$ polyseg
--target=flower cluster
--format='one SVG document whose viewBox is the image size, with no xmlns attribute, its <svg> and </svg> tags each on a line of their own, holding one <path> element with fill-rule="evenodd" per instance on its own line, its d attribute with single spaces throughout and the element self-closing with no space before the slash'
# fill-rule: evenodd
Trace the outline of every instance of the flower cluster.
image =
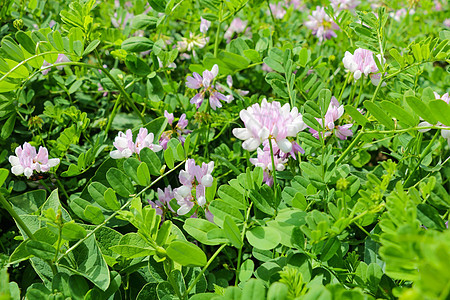
<svg viewBox="0 0 450 300">
<path fill-rule="evenodd" d="M 195 35 L 194 33 L 190 32 L 190 34 L 189 38 L 187 38 L 183 37 L 180 42 L 179 40 L 177 43 L 177 47 L 180 52 L 193 51 L 193 55 L 195 56 L 194 48 L 197 46 L 200 49 L 205 47 L 209 40 L 209 38 L 202 35 Z"/>
<path fill-rule="evenodd" d="M 344 66 L 348 71 L 353 73 L 355 80 L 357 80 L 361 78 L 363 74 L 370 77 L 372 84 L 376 86 L 379 84 L 381 76 L 380 75 L 379 70 L 373 56 L 375 55 L 372 51 L 365 49 L 359 48 L 355 50 L 354 54 L 349 53 L 347 50 L 343 59 Z M 381 64 L 384 64 L 385 60 L 379 53 L 376 57 L 377 57 Z"/>
<path fill-rule="evenodd" d="M 240 112 L 240 117 L 246 128 L 237 128 L 233 129 L 233 134 L 239 139 L 244 140 L 242 147 L 249 151 L 255 151 L 265 140 L 274 139 L 277 145 L 284 153 L 288 153 L 292 151 L 292 142 L 287 139 L 287 137 L 296 137 L 298 133 L 306 128 L 301 115 L 295 106 L 291 111 L 289 103 L 281 107 L 280 103 L 276 101 L 269 103 L 264 98 L 261 104 L 255 104 Z"/>
<path fill-rule="evenodd" d="M 172 126 L 172 129 L 167 131 L 163 132 L 159 141 L 159 144 L 164 148 L 162 149 L 167 149 L 167 144 L 173 135 L 177 135 L 176 136 L 180 141 L 184 146 L 185 137 L 182 135 L 184 134 L 188 134 L 192 131 L 186 129 L 187 125 L 188 125 L 188 121 L 186 118 L 186 114 L 182 114 L 178 121 L 177 125 L 174 128 L 173 125 L 174 117 L 173 113 L 168 113 L 166 110 L 164 113 L 165 116 L 168 120 L 169 125 Z"/>
<path fill-rule="evenodd" d="M 148 200 L 148 202 L 151 206 L 151 207 L 155 209 L 157 214 L 162 216 L 163 218 L 167 211 L 175 212 L 170 205 L 170 201 L 174 198 L 174 194 L 170 185 L 164 189 L 164 191 L 159 188 L 157 190 L 158 196 L 158 200 L 154 201 L 152 201 Z"/>
<path fill-rule="evenodd" d="M 192 89 L 200 90 L 192 99 L 191 97 L 190 103 L 195 104 L 197 109 L 200 107 L 203 102 L 206 93 L 209 92 L 209 104 L 214 111 L 218 106 L 218 108 L 222 107 L 220 100 L 222 100 L 229 103 L 231 100 L 217 90 L 215 88 L 213 82 L 219 71 L 218 65 L 216 63 L 211 70 L 212 71 L 206 70 L 202 73 L 203 76 L 193 71 L 193 76 L 187 76 L 186 86 Z"/>
<path fill-rule="evenodd" d="M 203 162 L 202 166 L 196 165 L 195 160 L 193 159 L 188 159 L 185 166 L 185 170 L 180 171 L 179 176 L 179 181 L 183 185 L 173 190 L 176 201 L 180 207 L 177 211 L 178 215 L 184 215 L 191 211 L 195 203 L 202 207 L 206 204 L 206 198 L 205 193 L 206 187 L 211 187 L 214 180 L 211 174 L 214 167 L 214 162 L 212 161 L 207 164 Z"/>
<path fill-rule="evenodd" d="M 358 0 L 329 0 L 331 1 L 331 5 L 332 7 L 335 11 L 348 10 L 352 11 L 353 10 L 360 4 L 360 1 Z"/>
<path fill-rule="evenodd" d="M 446 127 L 449 128 L 449 129 L 442 129 L 441 132 L 441 136 L 448 141 L 449 146 L 450 146 L 450 126 L 446 126 L 439 122 L 434 126 Z M 434 92 L 435 99 L 444 101 L 448 104 L 450 104 L 450 97 L 449 93 L 446 93 L 441 96 L 438 93 Z M 429 127 L 433 126 L 433 125 L 427 122 L 422 122 L 417 125 L 420 127 Z M 431 130 L 429 129 L 425 129 L 421 130 L 418 131 L 422 132 L 425 132 Z"/>
<path fill-rule="evenodd" d="M 235 33 L 238 34 L 243 32 L 245 31 L 251 38 L 251 35 L 250 28 L 247 28 L 247 21 L 243 21 L 239 18 L 234 18 L 236 19 L 233 19 L 229 26 L 224 35 L 224 37 L 227 41 L 227 43 L 229 43 L 233 37 Z"/>
<path fill-rule="evenodd" d="M 15 175 L 19 175 L 24 174 L 27 178 L 31 177 L 34 171 L 39 172 L 48 172 L 50 168 L 56 166 L 61 162 L 59 158 L 48 159 L 48 150 L 44 147 L 40 146 L 38 152 L 36 152 L 36 148 L 25 142 L 22 146 L 18 146 L 15 150 L 16 156 L 9 156 L 9 161 L 12 166 L 11 172 Z"/>
<path fill-rule="evenodd" d="M 350 128 L 354 125 L 352 124 L 348 124 L 340 126 L 336 126 L 335 123 L 344 113 L 344 106 L 339 104 L 338 100 L 333 96 L 323 120 L 320 118 L 315 118 L 324 130 L 321 134 L 323 139 L 331 135 L 334 129 L 336 129 L 335 133 L 338 138 L 342 140 L 346 140 L 348 136 L 349 137 L 353 136 L 353 133 Z M 319 132 L 311 128 L 309 130 L 315 138 L 319 139 Z"/>
<path fill-rule="evenodd" d="M 285 7 L 284 3 L 280 2 L 277 3 L 279 4 L 271 4 L 269 5 L 271 13 L 276 19 L 283 19 L 286 13 Z"/>
<path fill-rule="evenodd" d="M 275 170 L 282 171 L 289 155 L 295 159 L 295 154 L 298 152 L 304 153 L 303 149 L 294 141 L 290 141 L 287 137 L 296 137 L 298 133 L 306 128 L 301 115 L 295 106 L 291 111 L 289 103 L 283 106 L 277 101 L 269 103 L 264 98 L 261 104 L 255 104 L 240 112 L 240 117 L 246 128 L 237 128 L 233 129 L 233 133 L 237 138 L 244 140 L 242 147 L 249 151 L 253 151 L 257 149 L 257 157 L 250 159 L 250 162 L 256 166 L 262 167 L 264 171 L 264 181 L 269 185 L 273 185 L 273 178 L 271 174 L 274 169 L 271 159 L 270 145 L 272 145 L 273 156 L 274 158 Z M 258 148 L 262 144 L 264 149 Z"/>
<path fill-rule="evenodd" d="M 120 131 L 113 144 L 117 150 L 110 151 L 110 156 L 114 159 L 127 158 L 134 154 L 134 153 L 139 154 L 143 148 L 149 148 L 155 152 L 161 151 L 162 146 L 153 144 L 154 138 L 154 133 L 148 133 L 148 130 L 145 128 L 140 128 L 139 132 L 136 138 L 136 142 L 133 142 L 133 137 L 131 129 L 128 129 L 125 134 Z"/>
<path fill-rule="evenodd" d="M 319 40 L 321 42 L 327 39 L 332 39 L 330 38 L 338 36 L 334 31 L 340 29 L 338 25 L 326 14 L 324 7 L 317 6 L 315 11 L 313 11 L 311 15 L 308 16 L 308 21 L 304 22 L 306 27 L 312 30 L 312 34 L 316 36 Z"/>
<path fill-rule="evenodd" d="M 250 91 L 246 90 L 235 89 L 235 92 L 241 96 L 246 96 L 249 92 Z M 227 84 L 230 89 L 233 87 L 233 80 L 231 76 L 232 75 L 228 75 L 226 80 Z M 220 84 L 218 83 L 216 86 L 217 90 L 221 92 L 225 92 L 225 91 L 224 87 Z M 230 103 L 234 98 L 232 94 L 226 96 L 227 100 L 228 99 L 227 103 Z"/>
<path fill-rule="evenodd" d="M 211 22 L 203 18 L 201 18 L 200 28 L 200 32 L 204 34 L 206 34 L 206 33 L 208 30 L 211 24 Z"/>
</svg>

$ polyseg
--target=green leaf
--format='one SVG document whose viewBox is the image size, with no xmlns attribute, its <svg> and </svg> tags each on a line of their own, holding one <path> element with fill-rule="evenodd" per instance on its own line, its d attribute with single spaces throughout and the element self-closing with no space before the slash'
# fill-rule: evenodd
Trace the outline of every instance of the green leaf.
<svg viewBox="0 0 450 300">
<path fill-rule="evenodd" d="M 107 209 L 109 208 L 104 198 L 104 194 L 105 192 L 108 188 L 102 184 L 98 182 L 92 182 L 88 187 L 88 191 L 93 200 L 99 204 L 101 206 Z"/>
<path fill-rule="evenodd" d="M 364 127 L 371 122 L 363 115 L 354 107 L 351 105 L 346 105 L 345 108 L 345 110 L 356 123 Z"/>
<path fill-rule="evenodd" d="M 253 274 L 254 268 L 254 264 L 253 260 L 249 259 L 246 259 L 242 264 L 239 271 L 239 279 L 241 282 L 245 282 L 250 279 Z"/>
<path fill-rule="evenodd" d="M 173 151 L 171 148 L 167 148 L 164 152 L 164 159 L 167 166 L 171 169 L 175 168 L 174 167 L 174 161 L 175 163 Z"/>
<path fill-rule="evenodd" d="M 321 261 L 327 261 L 332 258 L 341 245 L 340 241 L 336 238 L 332 238 L 327 240 L 323 247 L 319 252 L 321 259 Z"/>
<path fill-rule="evenodd" d="M 328 109 L 329 103 L 330 105 L 332 95 L 330 90 L 326 89 L 322 89 L 319 93 L 319 106 L 322 112 L 326 112 Z M 308 100 L 307 104 L 309 102 Z M 320 111 L 319 112 L 320 114 Z"/>
<path fill-rule="evenodd" d="M 200 267 L 205 265 L 207 261 L 206 255 L 204 253 L 199 247 L 193 244 L 186 241 L 176 240 L 170 244 L 166 251 L 168 256 L 173 260 L 178 263 L 184 266 L 193 267 Z"/>
<path fill-rule="evenodd" d="M 166 0 L 148 0 L 149 5 L 156 11 L 159 12 L 164 13 L 166 8 L 167 2 Z"/>
<path fill-rule="evenodd" d="M 53 41 L 52 45 L 59 51 L 64 51 L 64 45 L 60 32 L 58 30 L 54 30 L 56 31 L 53 31 Z"/>
<path fill-rule="evenodd" d="M 247 204 L 244 198 L 244 195 L 234 188 L 228 185 L 223 185 L 219 187 L 218 192 L 218 196 L 225 202 L 239 209 L 245 210 L 247 208 Z"/>
<path fill-rule="evenodd" d="M 245 57 L 246 57 L 252 61 L 252 62 L 256 63 L 261 61 L 261 56 L 260 58 L 259 52 L 253 49 L 245 49 L 243 53 Z"/>
<path fill-rule="evenodd" d="M 155 152 L 154 152 L 149 148 L 145 148 L 141 150 L 140 155 L 140 159 L 147 164 L 149 171 L 151 175 L 160 175 L 161 166 L 161 162 Z"/>
<path fill-rule="evenodd" d="M 239 249 L 243 247 L 243 241 L 241 240 L 241 236 L 240 231 L 236 224 L 230 216 L 225 216 L 223 225 L 223 229 L 226 236 L 229 240 L 233 246 Z"/>
<path fill-rule="evenodd" d="M 142 59 L 134 55 L 128 54 L 130 55 L 127 55 L 125 60 L 125 64 L 130 71 L 135 74 L 139 76 L 145 76 L 151 73 L 151 71 L 150 67 L 147 62 L 146 62 Z"/>
<path fill-rule="evenodd" d="M 67 240 L 70 241 L 77 241 L 85 237 L 87 233 L 85 229 L 81 226 L 77 224 L 73 221 L 72 221 L 68 223 L 65 223 L 62 229 L 62 237 Z"/>
<path fill-rule="evenodd" d="M 418 218 L 426 228 L 431 229 L 443 230 L 446 228 L 443 220 L 440 216 L 438 211 L 436 209 L 429 205 L 425 204 L 419 204 L 417 207 L 417 216 Z"/>
<path fill-rule="evenodd" d="M 156 252 L 153 248 L 145 248 L 133 245 L 114 245 L 116 246 L 111 246 L 110 249 L 114 252 L 128 259 L 131 259 L 140 257 L 144 257 L 152 255 Z"/>
<path fill-rule="evenodd" d="M 304 68 L 307 64 L 310 59 L 310 50 L 309 52 L 307 48 L 303 48 L 300 50 L 299 57 L 299 62 L 300 66 Z"/>
<path fill-rule="evenodd" d="M 0 187 L 2 186 L 9 174 L 9 171 L 7 169 L 1 168 L 0 169 Z"/>
<path fill-rule="evenodd" d="M 87 219 L 94 224 L 96 224 L 97 225 L 102 223 L 105 219 L 103 214 L 100 208 L 97 207 L 92 205 L 87 205 L 85 209 L 84 210 L 84 215 L 86 219 Z"/>
<path fill-rule="evenodd" d="M 243 222 L 244 219 L 242 215 L 239 210 L 227 204 L 226 202 L 218 200 L 215 200 L 210 203 L 209 208 L 211 212 L 214 216 L 214 220 L 217 225 L 222 226 L 225 218 L 226 216 L 230 216 L 235 222 Z"/>
<path fill-rule="evenodd" d="M 279 282 L 275 282 L 270 286 L 267 297 L 267 300 L 285 300 L 287 297 L 289 290 L 288 286 L 286 284 Z"/>
<path fill-rule="evenodd" d="M 408 104 L 415 113 L 420 116 L 426 121 L 432 124 L 436 124 L 437 122 L 434 115 L 427 105 L 419 99 L 413 96 L 408 96 L 407 95 L 406 100 Z"/>
<path fill-rule="evenodd" d="M 262 280 L 258 279 L 250 279 L 245 285 L 243 290 L 241 299 L 250 300 L 257 300 L 266 299 L 266 293 L 265 286 Z"/>
<path fill-rule="evenodd" d="M 94 40 L 87 46 L 82 55 L 83 56 L 84 56 L 90 53 L 96 49 L 100 43 L 100 40 L 96 40 L 98 39 Z"/>
<path fill-rule="evenodd" d="M 146 15 L 144 14 L 143 14 L 135 16 L 132 20 L 132 25 L 133 29 L 142 30 L 148 29 L 147 30 L 156 28 L 158 22 L 158 18 L 151 16 Z"/>
<path fill-rule="evenodd" d="M 208 220 L 195 218 L 187 218 L 184 224 L 183 228 L 186 232 L 197 240 L 201 243 L 207 245 L 215 245 L 220 244 L 220 242 L 212 241 L 207 237 L 207 233 L 215 229 L 219 229 L 218 226 Z"/>
<path fill-rule="evenodd" d="M 282 64 L 274 59 L 270 57 L 267 57 L 263 60 L 265 64 L 266 64 L 275 71 L 279 72 L 280 73 L 284 73 L 284 68 Z"/>
<path fill-rule="evenodd" d="M 92 235 L 84 241 L 80 246 L 73 250 L 73 261 L 77 262 L 76 268 L 72 268 L 67 261 L 61 260 L 60 264 L 74 273 L 82 276 L 88 279 L 103 291 L 107 290 L 110 284 L 110 273 L 107 265 L 98 246 L 94 235 Z M 69 283 L 71 291 L 73 287 L 72 276 L 69 279 Z M 76 287 L 78 289 L 82 288 L 85 284 L 81 284 Z"/>
<path fill-rule="evenodd" d="M 233 70 L 246 68 L 249 64 L 248 60 L 243 57 L 240 55 L 233 53 L 225 51 L 221 51 L 218 56 L 218 58 L 230 68 Z"/>
<path fill-rule="evenodd" d="M 116 211 L 120 209 L 120 204 L 118 200 L 117 199 L 116 194 L 114 190 L 110 188 L 108 188 L 104 193 L 104 199 L 108 207 L 109 208 L 114 211 Z"/>
<path fill-rule="evenodd" d="M 130 180 L 123 172 L 116 168 L 112 168 L 108 170 L 106 174 L 106 178 L 108 182 L 115 191 L 121 196 L 127 198 L 135 192 L 134 187 L 131 181 Z"/>
<path fill-rule="evenodd" d="M 6 121 L 3 126 L 1 130 L 0 137 L 3 139 L 7 139 L 12 133 L 15 125 L 16 117 L 17 116 L 14 112 Z"/>
<path fill-rule="evenodd" d="M 382 101 L 381 103 L 381 107 L 399 121 L 404 123 L 412 127 L 416 126 L 417 125 L 419 120 L 412 115 L 406 111 L 401 107 L 400 106 L 389 101 Z"/>
<path fill-rule="evenodd" d="M 121 48 L 129 52 L 142 52 L 150 50 L 152 50 L 153 46 L 153 41 L 146 37 L 131 37 L 122 42 Z"/>
<path fill-rule="evenodd" d="M 274 248 L 279 244 L 281 239 L 280 235 L 277 230 L 271 227 L 265 227 L 257 226 L 246 232 L 246 236 L 248 241 L 252 246 L 261 250 L 270 250 Z"/>
<path fill-rule="evenodd" d="M 254 205 L 260 210 L 265 213 L 269 215 L 274 215 L 275 211 L 275 210 L 269 203 L 267 198 L 271 197 L 267 195 L 262 195 L 262 194 L 255 190 L 251 190 L 249 196 Z"/>
<path fill-rule="evenodd" d="M 434 116 L 437 120 L 445 125 L 450 126 L 450 105 L 445 102 L 446 101 L 440 100 L 431 100 L 428 105 Z"/>
<path fill-rule="evenodd" d="M 7 78 L 11 78 L 22 79 L 26 78 L 29 76 L 29 72 L 28 70 L 23 64 L 19 65 L 19 63 L 10 59 L 6 59 L 2 59 L 7 63 L 9 70 L 15 70 L 10 73 L 9 74 Z M 0 74 L 5 73 L 7 73 L 0 70 Z"/>
<path fill-rule="evenodd" d="M 377 105 L 370 101 L 364 101 L 364 105 L 369 112 L 382 124 L 388 129 L 394 129 L 394 123 L 391 117 L 390 117 L 380 108 Z"/>
<path fill-rule="evenodd" d="M 31 54 L 36 54 L 36 44 L 26 33 L 22 31 L 18 31 L 15 35 L 16 39 L 25 50 Z"/>
<path fill-rule="evenodd" d="M 25 246 L 27 251 L 31 254 L 44 260 L 51 260 L 55 257 L 56 249 L 51 245 L 45 242 L 34 240 L 30 240 Z"/>
<path fill-rule="evenodd" d="M 137 159 L 133 157 L 132 157 L 125 159 L 123 166 L 125 173 L 133 180 L 137 183 L 138 181 L 137 173 L 137 169 L 139 166 L 141 162 Z"/>
<path fill-rule="evenodd" d="M 143 186 L 147 186 L 150 184 L 151 180 L 149 171 L 146 163 L 144 162 L 142 162 L 137 169 L 137 173 L 138 183 Z"/>
</svg>

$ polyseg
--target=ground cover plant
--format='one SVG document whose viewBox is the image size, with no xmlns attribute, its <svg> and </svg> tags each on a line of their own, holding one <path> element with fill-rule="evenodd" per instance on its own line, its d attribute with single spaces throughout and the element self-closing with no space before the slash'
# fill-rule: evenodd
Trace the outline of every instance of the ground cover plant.
<svg viewBox="0 0 450 300">
<path fill-rule="evenodd" d="M 448 226 L 450 203 L 450 29 L 448 1 L 268 0 L 152 0 L 112 1 L 0 0 L 0 299 L 309 299 L 450 299 L 450 233 Z"/>
</svg>

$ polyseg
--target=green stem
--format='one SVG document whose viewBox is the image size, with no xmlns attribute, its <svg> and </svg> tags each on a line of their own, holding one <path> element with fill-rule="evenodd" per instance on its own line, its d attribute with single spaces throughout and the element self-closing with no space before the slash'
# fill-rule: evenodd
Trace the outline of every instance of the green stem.
<svg viewBox="0 0 450 300">
<path fill-rule="evenodd" d="M 223 1 L 222 0 L 220 4 L 219 15 L 218 26 L 216 32 L 214 48 L 214 57 L 216 57 L 217 59 L 219 41 L 221 24 L 222 24 L 223 3 Z"/>
<path fill-rule="evenodd" d="M 350 73 L 347 73 L 346 77 L 345 78 L 344 84 L 342 88 L 338 98 L 338 102 L 340 103 L 342 97 L 345 89 L 346 88 Z"/>
<path fill-rule="evenodd" d="M 363 88 L 364 84 L 364 78 L 361 78 L 361 80 L 359 92 L 357 100 L 355 102 L 355 108 L 357 108 L 359 106 L 361 98 Z"/>
<path fill-rule="evenodd" d="M 222 244 L 211 257 L 201 271 L 197 276 L 189 287 L 185 292 L 183 296 L 184 296 L 185 299 L 189 294 L 190 292 L 201 278 L 203 274 L 204 274 L 206 270 L 213 261 L 223 249 L 224 247 L 225 249 L 226 244 Z"/>
<path fill-rule="evenodd" d="M 235 286 L 239 285 L 238 284 L 240 270 L 242 257 L 242 251 L 243 245 L 238 251 L 238 258 L 237 262 L 236 271 Z M 245 220 L 243 224 L 243 229 L 241 235 L 241 241 L 243 242 L 247 228 L 247 224 L 252 206 L 253 203 L 250 203 L 249 207 L 247 210 L 246 216 Z"/>
<path fill-rule="evenodd" d="M 67 255 L 71 252 L 96 232 L 113 218 L 121 211 L 125 209 L 131 202 L 133 199 L 138 197 L 164 177 L 171 173 L 183 164 L 184 164 L 186 160 L 183 160 L 183 161 L 173 168 L 157 178 L 149 185 L 141 190 L 138 194 L 128 200 L 120 209 L 116 211 L 112 214 L 104 221 L 91 231 L 82 239 L 80 240 L 67 250 L 66 251 L 58 260 L 59 260 Z"/>
<path fill-rule="evenodd" d="M 105 131 L 105 135 L 107 138 L 107 135 L 112 125 L 113 119 L 114 121 L 115 116 L 117 113 L 118 108 L 120 103 L 120 99 L 122 94 L 119 94 L 115 102 L 113 109 L 109 118 L 108 121 Z"/>
<path fill-rule="evenodd" d="M 206 141 L 205 142 L 205 155 L 207 160 L 209 160 L 209 133 L 211 124 L 211 120 L 208 121 L 207 130 L 205 136 Z M 210 110 L 210 104 L 208 99 L 207 106 L 207 116 L 209 116 Z"/>
<path fill-rule="evenodd" d="M 274 182 L 274 195 L 275 201 L 277 198 L 277 188 L 276 171 L 276 167 L 274 161 L 274 156 L 272 143 L 272 139 L 270 137 L 269 139 L 269 143 L 271 159 L 272 166 L 272 170 Z"/>
<path fill-rule="evenodd" d="M 25 232 L 29 239 L 33 240 L 37 240 L 36 239 L 27 226 L 24 222 L 16 212 L 11 205 L 4 197 L 2 193 L 0 193 L 0 202 L 17 223 L 21 229 Z"/>
<path fill-rule="evenodd" d="M 415 172 L 419 166 L 421 162 L 422 162 L 426 155 L 428 155 L 431 150 L 432 145 L 437 138 L 439 134 L 439 131 L 436 131 L 436 132 L 429 144 L 427 146 L 422 153 L 420 157 L 418 162 L 415 164 L 414 168 L 410 171 L 408 176 L 404 183 L 404 187 L 408 187 L 408 184 L 412 177 L 412 176 Z"/>
<path fill-rule="evenodd" d="M 364 133 L 363 129 L 361 129 L 358 134 L 352 141 L 352 142 L 346 149 L 339 157 L 336 162 L 336 165 L 340 165 L 339 164 L 351 151 L 359 141 L 362 136 Z"/>
</svg>

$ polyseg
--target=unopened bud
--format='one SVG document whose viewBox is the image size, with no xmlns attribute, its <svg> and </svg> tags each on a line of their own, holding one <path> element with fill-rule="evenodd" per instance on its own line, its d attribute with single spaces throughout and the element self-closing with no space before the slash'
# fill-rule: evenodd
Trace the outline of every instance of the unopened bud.
<svg viewBox="0 0 450 300">
<path fill-rule="evenodd" d="M 350 183 L 349 182 L 346 178 L 341 178 L 337 181 L 336 186 L 336 188 L 339 190 L 346 190 L 348 187 Z"/>
<path fill-rule="evenodd" d="M 24 24 L 23 20 L 21 19 L 17 19 L 15 20 L 14 20 L 13 24 L 14 28 L 18 29 L 16 30 L 21 30 L 23 28 Z"/>
</svg>

